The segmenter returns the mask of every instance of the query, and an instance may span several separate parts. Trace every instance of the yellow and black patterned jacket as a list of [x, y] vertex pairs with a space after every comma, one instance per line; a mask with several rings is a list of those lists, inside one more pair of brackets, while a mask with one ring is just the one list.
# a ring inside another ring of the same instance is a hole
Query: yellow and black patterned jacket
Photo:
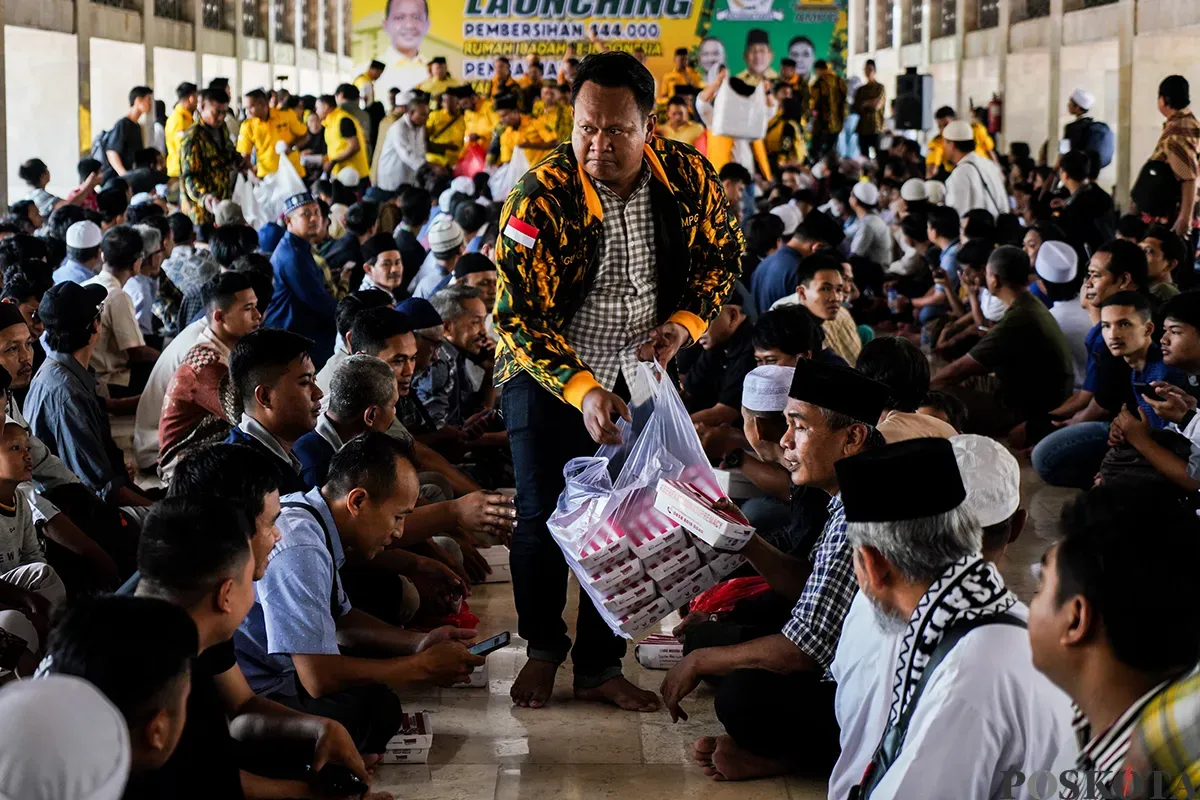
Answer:
[[[581, 306], [598, 267], [604, 213], [597, 192], [574, 155], [570, 141], [556, 148], [516, 184], [502, 210], [496, 256], [499, 276], [494, 318], [498, 334], [496, 382], [501, 384], [524, 369], [543, 387], [577, 408], [589, 391], [600, 384], [563, 336], [564, 328]], [[730, 293], [739, 274], [744, 238], [711, 163], [691, 146], [657, 137], [645, 149], [645, 160], [654, 178], [649, 182], [655, 227], [659, 322], [679, 322], [697, 342]]]

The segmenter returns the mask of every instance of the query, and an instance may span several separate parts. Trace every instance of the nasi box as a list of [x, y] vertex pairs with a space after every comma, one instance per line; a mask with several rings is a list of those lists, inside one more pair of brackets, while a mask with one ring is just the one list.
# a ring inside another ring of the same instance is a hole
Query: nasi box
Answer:
[[717, 550], [728, 552], [739, 552], [753, 535], [754, 529], [735, 507], [720, 509], [715, 507], [716, 499], [710, 497], [692, 484], [670, 479], [661, 479], [658, 484], [658, 490], [655, 507], [687, 529], [691, 534]]

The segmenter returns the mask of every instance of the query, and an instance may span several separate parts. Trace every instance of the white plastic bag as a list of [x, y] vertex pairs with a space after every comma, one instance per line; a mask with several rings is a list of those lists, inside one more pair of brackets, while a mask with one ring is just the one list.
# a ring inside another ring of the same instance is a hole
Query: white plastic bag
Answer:
[[256, 229], [262, 226], [266, 220], [262, 219], [262, 212], [256, 197], [254, 188], [249, 180], [243, 175], [239, 173], [236, 179], [231, 199], [242, 209], [243, 216], [247, 223]]
[[489, 188], [492, 196], [498, 202], [503, 202], [517, 182], [530, 168], [529, 160], [524, 147], [516, 147], [509, 162], [499, 167], [489, 180]]
[[287, 199], [306, 190], [305, 185], [289, 158], [280, 156], [278, 170], [262, 179], [255, 191], [255, 195], [263, 217], [260, 223], [255, 224], [256, 228], [268, 222], [278, 221], [283, 213], [284, 205]]
[[746, 96], [735, 90], [731, 84], [736, 78], [728, 77], [717, 91], [714, 99], [711, 130], [714, 135], [751, 140], [760, 140], [766, 136], [767, 128], [771, 115], [766, 93], [766, 81], [760, 82], [750, 95]]
[[[605, 609], [614, 599], [593, 587], [606, 585], [607, 572], [627, 566], [636, 558], [627, 531], [635, 531], [650, 518], [663, 519], [654, 507], [659, 478], [679, 479], [695, 485], [712, 497], [724, 497], [686, 409], [670, 377], [656, 366], [641, 364], [641, 383], [649, 385], [650, 397], [630, 409], [633, 423], [617, 422], [623, 440], [620, 445], [601, 447], [595, 456], [570, 460], [564, 469], [565, 486], [547, 526], [579, 580], [595, 604], [601, 616], [618, 635], [634, 638], [644, 633], [672, 608], [660, 597], [638, 619], [636, 613], [621, 618]], [[630, 581], [618, 581], [615, 589], [625, 588]], [[630, 574], [636, 579], [640, 569]]]

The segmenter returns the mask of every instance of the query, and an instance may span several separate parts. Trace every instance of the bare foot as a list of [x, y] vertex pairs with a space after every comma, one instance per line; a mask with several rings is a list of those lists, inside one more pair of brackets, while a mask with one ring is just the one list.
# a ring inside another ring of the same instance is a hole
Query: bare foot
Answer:
[[641, 689], [630, 682], [622, 675], [609, 680], [597, 687], [589, 689], [576, 688], [575, 695], [576, 699], [609, 703], [625, 710], [645, 712], [653, 712], [658, 710], [660, 706], [658, 698], [654, 693]]
[[716, 737], [707, 736], [698, 738], [694, 744], [693, 758], [695, 762], [702, 770], [706, 776], [716, 779], [717, 775], [717, 771], [712, 762], [712, 755], [717, 745], [717, 741]]
[[552, 694], [556, 675], [559, 665], [553, 662], [532, 658], [527, 661], [514, 682], [510, 695], [514, 705], [525, 708], [540, 708], [546, 705]]
[[716, 738], [716, 745], [711, 754], [712, 772], [705, 768], [704, 773], [715, 780], [740, 781], [781, 775], [790, 772], [790, 767], [786, 762], [763, 758], [738, 747], [727, 734]]

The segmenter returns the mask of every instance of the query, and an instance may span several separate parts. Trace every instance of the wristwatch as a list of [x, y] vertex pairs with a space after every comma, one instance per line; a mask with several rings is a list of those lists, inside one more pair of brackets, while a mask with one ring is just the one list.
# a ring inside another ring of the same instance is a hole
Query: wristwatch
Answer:
[[745, 451], [739, 448], [728, 451], [722, 459], [722, 467], [726, 469], [738, 469], [743, 465], [745, 456]]

